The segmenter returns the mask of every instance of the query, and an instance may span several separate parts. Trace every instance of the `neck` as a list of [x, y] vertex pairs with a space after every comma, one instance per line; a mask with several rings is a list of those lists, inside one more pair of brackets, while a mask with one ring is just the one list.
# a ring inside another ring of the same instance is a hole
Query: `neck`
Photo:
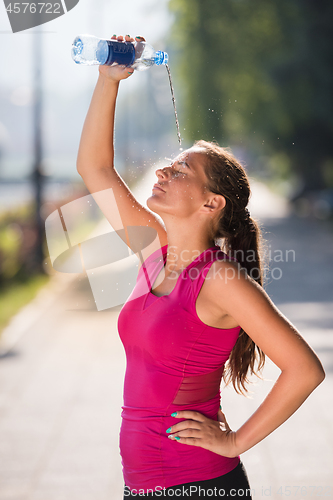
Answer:
[[173, 219], [165, 222], [168, 239], [168, 247], [166, 263], [166, 268], [170, 271], [175, 271], [184, 269], [186, 267], [203, 252], [210, 247], [214, 246], [214, 242], [207, 233], [207, 231], [202, 230], [196, 225], [194, 221], [181, 221]]

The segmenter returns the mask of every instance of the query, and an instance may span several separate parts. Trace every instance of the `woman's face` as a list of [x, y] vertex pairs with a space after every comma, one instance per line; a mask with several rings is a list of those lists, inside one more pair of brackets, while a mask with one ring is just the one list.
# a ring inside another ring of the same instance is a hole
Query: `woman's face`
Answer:
[[205, 202], [207, 202], [210, 192], [207, 186], [208, 181], [205, 173], [203, 163], [205, 158], [203, 149], [195, 147], [185, 151], [179, 155], [167, 166], [156, 171], [157, 179], [157, 187], [153, 187], [152, 194], [147, 201], [148, 208], [162, 216], [168, 214], [183, 218], [189, 217], [197, 213]]

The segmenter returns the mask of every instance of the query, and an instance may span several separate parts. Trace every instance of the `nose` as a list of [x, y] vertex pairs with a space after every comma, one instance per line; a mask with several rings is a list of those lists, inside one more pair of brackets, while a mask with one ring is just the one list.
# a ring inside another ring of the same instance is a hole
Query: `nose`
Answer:
[[155, 172], [155, 173], [159, 179], [160, 176], [162, 179], [166, 179], [168, 174], [167, 175], [167, 171], [166, 168], [160, 168], [162, 169], [157, 169]]

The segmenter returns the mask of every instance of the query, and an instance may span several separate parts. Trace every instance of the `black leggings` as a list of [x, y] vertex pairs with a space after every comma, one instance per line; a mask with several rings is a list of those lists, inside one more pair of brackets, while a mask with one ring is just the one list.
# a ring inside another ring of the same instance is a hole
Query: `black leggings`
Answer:
[[159, 498], [164, 499], [171, 498], [179, 500], [183, 500], [187, 499], [194, 500], [204, 500], [202, 499], [229, 497], [230, 500], [251, 499], [251, 491], [246, 472], [241, 461], [232, 471], [219, 477], [208, 480], [192, 482], [174, 486], [155, 492], [151, 492], [141, 496], [139, 489], [132, 492], [125, 484], [124, 493], [124, 500], [134, 497], [138, 499], [145, 498]]

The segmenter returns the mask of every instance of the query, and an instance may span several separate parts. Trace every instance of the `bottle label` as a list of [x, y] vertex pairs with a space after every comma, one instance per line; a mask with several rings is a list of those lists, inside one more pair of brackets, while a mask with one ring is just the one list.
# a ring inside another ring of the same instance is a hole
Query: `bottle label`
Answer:
[[109, 48], [109, 54], [107, 60], [105, 64], [110, 65], [113, 63], [117, 63], [123, 65], [129, 66], [134, 63], [135, 55], [135, 48], [132, 42], [120, 42], [111, 40], [107, 40]]

